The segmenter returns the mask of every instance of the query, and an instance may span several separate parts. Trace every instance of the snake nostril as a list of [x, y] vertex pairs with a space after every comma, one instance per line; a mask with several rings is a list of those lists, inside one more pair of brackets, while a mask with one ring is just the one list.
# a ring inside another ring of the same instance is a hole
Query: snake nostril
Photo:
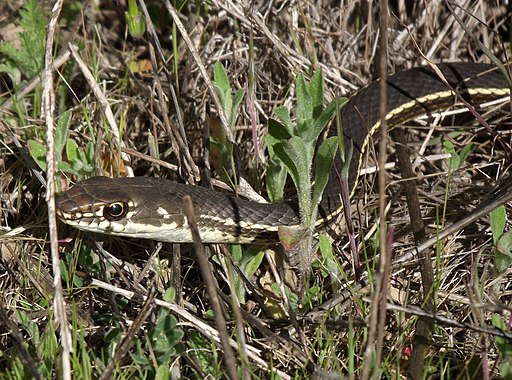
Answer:
[[115, 202], [105, 206], [104, 209], [103, 213], [105, 218], [110, 221], [115, 221], [119, 220], [125, 216], [127, 214], [128, 210], [128, 206], [126, 203], [122, 202]]

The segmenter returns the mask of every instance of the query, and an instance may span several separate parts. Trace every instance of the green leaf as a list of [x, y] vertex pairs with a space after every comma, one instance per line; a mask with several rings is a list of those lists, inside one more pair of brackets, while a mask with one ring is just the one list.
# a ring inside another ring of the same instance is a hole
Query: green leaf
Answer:
[[95, 157], [94, 146], [93, 142], [89, 141], [86, 145], [85, 150], [85, 155], [87, 163], [94, 165], [95, 161]]
[[62, 158], [62, 153], [66, 144], [68, 137], [68, 133], [69, 125], [71, 117], [71, 111], [67, 111], [62, 114], [57, 123], [57, 126], [55, 132], [55, 150], [57, 157], [57, 161], [60, 161]]
[[[347, 180], [348, 180], [349, 176], [350, 166], [352, 160], [352, 156], [354, 151], [354, 146], [355, 145], [351, 144], [345, 150], [344, 157], [345, 161], [342, 161], [342, 165], [340, 175], [342, 179]], [[350, 192], [353, 189], [349, 189]]]
[[241, 103], [244, 97], [245, 93], [244, 89], [241, 88], [236, 91], [233, 102], [232, 109], [232, 120], [230, 120], [230, 125], [234, 127], [238, 116], [238, 111]]
[[4, 63], [6, 64], [0, 64], [0, 73], [6, 73], [14, 84], [17, 85], [21, 82], [21, 72], [18, 67], [15, 67], [8, 63]]
[[38, 325], [30, 319], [28, 317], [23, 311], [16, 311], [15, 313], [18, 323], [21, 324], [28, 334], [32, 340], [35, 346], [39, 345], [40, 339], [40, 333]]
[[[342, 103], [344, 104], [339, 104], [339, 102], [336, 102], [336, 114], [335, 123], [337, 131], [338, 142], [339, 152], [340, 159], [344, 167], [348, 165], [345, 165], [349, 160], [347, 160], [346, 153], [345, 142], [344, 138], [342, 120], [341, 107], [347, 103], [348, 99]], [[342, 97], [337, 99], [343, 99]], [[342, 102], [343, 100], [339, 101]], [[347, 172], [348, 174], [348, 167]]]
[[499, 272], [499, 273], [503, 273], [509, 269], [512, 264], [512, 232], [507, 232], [501, 236], [496, 244], [496, 251], [495, 256], [496, 266]]
[[316, 141], [327, 125], [332, 119], [337, 109], [343, 106], [348, 100], [348, 99], [344, 97], [340, 97], [333, 100], [318, 117], [312, 122], [311, 126], [304, 135], [305, 140], [317, 142]]
[[460, 157], [456, 151], [454, 146], [452, 142], [450, 141], [447, 140], [443, 141], [443, 147], [447, 153], [448, 153], [452, 156], [448, 159], [448, 163], [449, 169], [451, 171], [457, 170], [460, 166], [461, 162]]
[[279, 202], [283, 200], [284, 193], [284, 189], [288, 172], [280, 159], [275, 152], [274, 148], [276, 144], [280, 144], [281, 142], [290, 138], [291, 137], [285, 127], [281, 124], [274, 120], [270, 119], [268, 127], [270, 133], [265, 136], [265, 142], [269, 156], [266, 178], [266, 188], [271, 202]]
[[[262, 260], [264, 256], [264, 252], [257, 247], [255, 249], [257, 249], [256, 254], [254, 249], [251, 249], [242, 250], [242, 246], [238, 244], [230, 244], [230, 250], [232, 255], [240, 270], [247, 279], [251, 279], [254, 274], [261, 264]], [[245, 293], [246, 295], [245, 283], [237, 270], [232, 270], [233, 286], [231, 290], [236, 292], [237, 297], [241, 304], [245, 303]]]
[[214, 67], [214, 81], [218, 88], [224, 93], [229, 92], [230, 90], [230, 84], [225, 70], [223, 66], [220, 62], [215, 62]]
[[315, 120], [320, 116], [323, 110], [324, 98], [324, 84], [323, 80], [322, 71], [318, 69], [313, 76], [309, 85], [309, 92], [311, 96], [312, 100], [312, 105], [313, 109], [312, 116]]
[[287, 175], [288, 173], [286, 169], [279, 160], [269, 159], [267, 164], [266, 183], [266, 187], [269, 198], [272, 203], [282, 202], [284, 198], [284, 187], [285, 189]]
[[75, 170], [72, 167], [69, 162], [63, 161], [61, 161], [57, 163], [57, 168], [62, 172], [78, 176], [79, 173]]
[[256, 254], [251, 253], [253, 252], [246, 252], [243, 259], [248, 261], [242, 265], [245, 267], [243, 268], [243, 272], [246, 277], [250, 279], [259, 268], [263, 260], [263, 259], [265, 252], [262, 250], [258, 249], [258, 253]]
[[292, 130], [291, 132], [286, 126], [273, 119], [268, 119], [268, 134], [265, 140], [267, 147], [271, 147], [278, 143], [282, 142], [282, 141], [290, 139], [294, 135]]
[[[279, 107], [274, 110], [274, 113], [279, 120], [282, 124], [290, 136], [294, 135], [294, 129], [292, 124], [290, 115], [288, 109], [285, 107]], [[270, 118], [269, 122], [269, 124], [271, 119], [275, 123], [278, 123], [274, 120]]]
[[232, 99], [230, 91], [230, 86], [228, 78], [224, 68], [218, 61], [214, 65], [214, 85], [223, 109], [226, 115], [227, 121], [231, 120], [232, 108]]
[[46, 171], [47, 166], [46, 165], [46, 147], [42, 144], [36, 141], [32, 140], [28, 140], [27, 145], [28, 143], [28, 148], [31, 156], [39, 167], [44, 171]]
[[168, 366], [168, 365], [163, 364], [159, 366], [158, 367], [155, 377], [155, 380], [169, 380], [170, 378], [170, 372]]
[[218, 151], [220, 163], [224, 168], [228, 167], [228, 162], [230, 155], [230, 153], [228, 147], [225, 143], [221, 142], [220, 142], [214, 137], [210, 137], [209, 141], [210, 145], [216, 147]]
[[234, 244], [230, 246], [230, 251], [233, 258], [235, 262], [239, 265], [241, 264], [242, 257], [243, 255], [241, 245], [237, 244]]
[[74, 170], [76, 172], [81, 172], [84, 168], [85, 164], [80, 160], [79, 159], [71, 161], [71, 166], [73, 171]]
[[502, 235], [504, 231], [507, 219], [505, 206], [503, 205], [490, 212], [490, 216], [491, 228], [493, 239], [495, 245], [499, 239]]
[[461, 164], [466, 161], [467, 157], [471, 154], [475, 147], [475, 144], [471, 143], [466, 145], [461, 149], [460, 155], [459, 153], [460, 159], [460, 164]]
[[175, 352], [173, 347], [183, 338], [183, 331], [176, 327], [176, 318], [170, 314], [161, 314], [154, 328], [150, 334], [153, 349], [158, 353], [163, 354], [171, 354]]
[[66, 145], [66, 152], [67, 158], [69, 162], [72, 162], [79, 159], [78, 145], [77, 144], [74, 140], [70, 139], [68, 139]]
[[[334, 136], [324, 141], [319, 148], [317, 155], [317, 164], [315, 176], [315, 185], [313, 193], [313, 207], [316, 209], [322, 197], [322, 195], [328, 182], [329, 176], [335, 156], [336, 156], [338, 144], [338, 138]], [[316, 214], [312, 217], [316, 219]]]
[[296, 105], [297, 127], [297, 135], [302, 136], [306, 132], [311, 121], [313, 117], [313, 102], [308, 90], [308, 87], [302, 74], [299, 74], [296, 81]]
[[176, 291], [174, 287], [170, 287], [166, 289], [166, 290], [163, 297], [164, 301], [172, 303], [175, 302], [176, 295]]
[[276, 149], [276, 152], [282, 161], [286, 166], [299, 192], [304, 191], [308, 191], [309, 166], [310, 161], [306, 146], [301, 138], [294, 136], [293, 137], [282, 142], [282, 150]]
[[128, 0], [128, 10], [125, 14], [126, 24], [127, 22], [128, 28], [130, 33], [133, 37], [138, 38], [142, 37], [144, 33], [146, 28], [145, 21], [138, 7], [136, 0]]
[[321, 255], [323, 263], [322, 267], [324, 275], [330, 275], [333, 279], [332, 284], [339, 284], [340, 280], [340, 270], [338, 265], [338, 261], [335, 255], [334, 256], [332, 245], [329, 239], [326, 235], [322, 233], [319, 237], [319, 248]]
[[302, 139], [298, 136], [294, 136], [290, 139], [282, 142], [282, 151], [279, 150], [279, 144], [274, 148], [277, 154], [283, 153], [281, 159], [286, 166], [295, 184], [297, 190], [300, 208], [304, 219], [303, 222], [310, 230], [312, 221], [311, 218], [312, 214], [311, 201], [311, 184], [310, 167], [312, 163], [311, 152], [308, 151], [308, 148]]

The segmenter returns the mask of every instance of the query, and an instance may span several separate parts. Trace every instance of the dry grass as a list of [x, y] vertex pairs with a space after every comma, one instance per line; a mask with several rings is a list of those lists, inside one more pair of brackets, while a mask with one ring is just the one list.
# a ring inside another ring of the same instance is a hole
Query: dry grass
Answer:
[[[112, 375], [118, 378], [153, 377], [160, 363], [176, 378], [222, 378], [226, 373], [209, 302], [191, 247], [86, 235], [60, 224], [59, 231], [64, 288], [73, 337], [72, 365], [74, 377], [100, 377], [122, 338], [127, 342]], [[184, 2], [180, 17], [201, 62], [211, 78], [214, 62], [223, 63], [234, 89], [243, 88], [253, 103], [244, 101], [234, 132], [245, 176], [257, 190], [264, 188], [266, 122], [277, 105], [291, 106], [294, 93], [293, 80], [300, 71], [307, 76], [320, 67], [327, 82], [327, 99], [349, 94], [374, 80], [378, 72], [378, 3], [362, 1], [287, 1], [257, 2], [213, 0], [209, 3]], [[197, 64], [179, 32], [174, 40], [170, 15], [160, 2], [147, 2], [168, 71], [164, 70], [152, 37], [134, 38], [126, 33], [123, 10], [118, 2], [101, 2], [99, 7], [88, 4], [78, 13], [73, 9], [81, 4], [68, 4], [58, 33], [59, 55], [67, 51], [67, 41], [80, 46], [80, 53], [108, 100], [128, 153], [135, 151], [159, 160], [131, 155], [131, 167], [136, 175], [158, 176], [191, 181], [210, 164], [203, 137], [217, 111]], [[240, 374], [255, 378], [319, 378], [360, 377], [365, 364], [366, 334], [373, 287], [355, 288], [347, 240], [343, 235], [332, 245], [338, 266], [326, 268], [324, 262], [315, 263], [306, 306], [299, 312], [290, 309], [276, 283], [284, 287], [273, 252], [268, 252], [249, 284], [245, 302], [238, 306], [232, 299], [231, 263], [224, 248], [213, 247], [212, 269], [219, 288]], [[0, 302], [0, 362], [5, 371], [0, 377], [21, 377], [22, 373], [38, 372], [42, 378], [59, 377], [57, 340], [52, 312], [53, 282], [49, 254], [44, 190], [34, 173], [38, 169], [26, 150], [29, 139], [45, 143], [37, 88], [22, 96], [26, 83], [39, 77], [23, 74], [20, 87], [2, 73], [0, 107], [1, 169]], [[499, 377], [500, 356], [490, 318], [498, 318], [507, 326], [510, 316], [511, 271], [497, 272], [489, 220], [485, 217], [432, 247], [434, 287], [428, 299], [434, 300], [437, 317], [431, 342], [426, 345], [424, 377]], [[388, 55], [390, 73], [430, 61], [489, 61], [471, 39], [482, 41], [503, 62], [507, 62], [510, 11], [497, 1], [459, 1], [455, 11], [471, 31], [471, 36], [460, 26], [442, 1], [399, 1], [390, 19]], [[462, 168], [448, 176], [446, 158], [416, 165], [422, 213], [429, 236], [471, 212], [507, 172], [510, 164], [510, 110], [496, 109], [485, 118], [499, 127], [498, 138], [491, 141], [482, 128], [460, 128], [474, 124], [469, 117], [442, 122], [456, 132], [456, 151], [471, 142], [477, 146]], [[57, 114], [72, 110], [70, 136], [82, 150], [91, 141], [96, 174], [125, 175], [127, 171], [100, 104], [71, 57], [56, 74]], [[412, 364], [408, 358], [417, 318], [424, 303], [420, 268], [416, 259], [391, 271], [382, 360], [371, 369], [387, 378], [405, 377]], [[372, 176], [365, 176], [354, 207], [361, 259], [373, 258], [378, 205]], [[414, 245], [398, 170], [389, 169], [389, 224], [394, 226], [393, 253], [396, 257]], [[408, 144], [429, 159], [443, 152], [438, 135], [427, 136], [427, 130], [420, 120], [407, 127]], [[0, 37], [6, 39], [18, 17], [15, 4], [0, 4]], [[168, 361], [151, 334], [170, 312], [179, 323], [157, 332], [167, 337]], [[154, 291], [154, 301], [141, 312], [144, 297]], [[176, 92], [177, 104], [168, 97], [171, 84]], [[182, 118], [186, 140], [179, 130], [178, 111]], [[68, 187], [72, 178], [61, 178], [61, 187]], [[325, 310], [322, 305], [335, 301], [337, 306]], [[287, 294], [290, 304], [297, 302], [292, 293]], [[390, 143], [391, 161], [395, 150]]]

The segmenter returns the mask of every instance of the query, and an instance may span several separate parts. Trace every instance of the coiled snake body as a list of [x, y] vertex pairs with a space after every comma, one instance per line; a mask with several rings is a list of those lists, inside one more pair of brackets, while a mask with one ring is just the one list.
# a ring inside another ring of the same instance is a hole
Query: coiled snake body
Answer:
[[[192, 198], [202, 241], [208, 243], [249, 243], [255, 240], [277, 240], [277, 228], [282, 225], [291, 226], [300, 225], [300, 214], [294, 203], [264, 204], [251, 202], [201, 187], [186, 185], [163, 179], [142, 177], [128, 178], [93, 177], [78, 183], [57, 199], [57, 215], [66, 223], [86, 231], [180, 243], [192, 241], [186, 218], [183, 213], [182, 199], [185, 194]], [[387, 79], [388, 112], [386, 118], [389, 126], [394, 126], [423, 114], [429, 114], [453, 106], [456, 98], [461, 96], [472, 105], [477, 106], [482, 102], [510, 95], [506, 79], [495, 66], [471, 63], [438, 64], [445, 79], [440, 78], [430, 67], [420, 67], [398, 72]], [[346, 146], [352, 144], [354, 149], [349, 168], [349, 186], [352, 190], [357, 184], [363, 155], [380, 124], [379, 111], [379, 82], [374, 82], [353, 95], [341, 111], [341, 117]], [[340, 163], [336, 161], [319, 207], [319, 213], [325, 221], [341, 213], [340, 188], [337, 173]]]

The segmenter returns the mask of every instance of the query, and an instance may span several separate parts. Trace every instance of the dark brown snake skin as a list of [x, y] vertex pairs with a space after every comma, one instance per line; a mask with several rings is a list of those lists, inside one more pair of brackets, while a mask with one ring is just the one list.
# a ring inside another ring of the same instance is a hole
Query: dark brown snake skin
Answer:
[[[94, 177], [77, 184], [57, 199], [58, 216], [65, 222], [84, 230], [124, 236], [128, 236], [175, 242], [191, 242], [182, 208], [182, 197], [189, 194], [193, 201], [203, 241], [208, 243], [231, 242], [249, 243], [254, 240], [277, 241], [277, 228], [281, 225], [293, 226], [300, 224], [299, 212], [293, 203], [271, 204], [254, 203], [208, 189], [181, 184], [164, 179], [143, 177], [123, 178]], [[455, 97], [448, 87], [430, 67], [419, 67], [395, 73], [388, 78], [388, 125], [394, 126], [423, 114], [428, 115], [453, 105]], [[350, 143], [354, 148], [349, 170], [349, 187], [353, 190], [357, 183], [361, 159], [370, 138], [379, 127], [379, 82], [377, 81], [362, 89], [352, 96], [341, 112], [346, 147]], [[458, 94], [474, 105], [508, 95], [509, 91], [506, 79], [495, 66], [471, 63], [438, 64], [446, 80]], [[335, 164], [319, 208], [320, 215], [326, 222], [341, 211], [339, 178], [340, 164], [338, 159]], [[113, 216], [109, 214], [108, 205], [117, 203]], [[120, 203], [126, 216], [116, 217]]]

